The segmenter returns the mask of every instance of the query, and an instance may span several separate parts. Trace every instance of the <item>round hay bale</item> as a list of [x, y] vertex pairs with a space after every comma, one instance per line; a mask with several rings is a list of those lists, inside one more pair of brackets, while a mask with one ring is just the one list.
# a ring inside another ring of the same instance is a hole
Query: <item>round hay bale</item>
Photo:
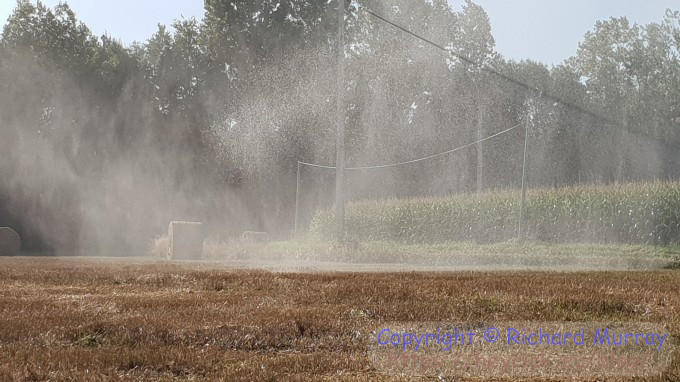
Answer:
[[20, 237], [13, 229], [6, 227], [0, 227], [0, 256], [14, 256], [18, 254], [21, 248], [21, 241]]

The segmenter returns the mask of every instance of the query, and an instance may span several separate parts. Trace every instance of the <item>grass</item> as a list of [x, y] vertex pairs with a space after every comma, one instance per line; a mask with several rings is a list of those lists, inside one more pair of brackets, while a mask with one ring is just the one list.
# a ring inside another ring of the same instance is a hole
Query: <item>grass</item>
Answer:
[[169, 248], [169, 238], [166, 233], [162, 235], [157, 235], [150, 243], [148, 251], [148, 255], [159, 258], [166, 258], [168, 254]]
[[[303, 274], [229, 270], [190, 263], [174, 263], [157, 260], [59, 259], [1, 258], [0, 263], [0, 381], [132, 381], [147, 380], [234, 381], [323, 380], [388, 381], [411, 380], [378, 372], [369, 361], [366, 349], [373, 339], [370, 331], [385, 322], [416, 321], [472, 322], [481, 321], [645, 321], [665, 325], [677, 343], [680, 333], [680, 272], [668, 270], [619, 272], [546, 273], [530, 272], [378, 273], [323, 273]], [[671, 367], [664, 375], [647, 381], [676, 381], [680, 373], [678, 351]]]
[[259, 259], [286, 261], [340, 261], [371, 264], [382, 264], [386, 263], [473, 268], [507, 268], [520, 269], [524, 268], [573, 269], [593, 270], [602, 269], [656, 269], [676, 266], [680, 257], [680, 246], [664, 246], [572, 243], [568, 244], [552, 244], [537, 242], [512, 242], [489, 244], [480, 244], [469, 242], [449, 242], [430, 244], [402, 244], [384, 241], [354, 242], [341, 246], [336, 243], [307, 237], [295, 240], [274, 242], [266, 244], [245, 243], [238, 241], [216, 244], [206, 245], [206, 255], [209, 259], [224, 260], [240, 260]]

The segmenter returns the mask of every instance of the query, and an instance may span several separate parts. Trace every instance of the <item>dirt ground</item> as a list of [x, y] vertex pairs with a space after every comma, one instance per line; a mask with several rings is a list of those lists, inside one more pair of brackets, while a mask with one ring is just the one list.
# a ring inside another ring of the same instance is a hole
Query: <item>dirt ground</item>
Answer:
[[[368, 356], [369, 345], [376, 341], [374, 329], [387, 322], [563, 321], [631, 321], [654, 322], [667, 327], [676, 344], [680, 334], [680, 272], [676, 270], [586, 272], [488, 271], [439, 268], [330, 263], [172, 262], [149, 259], [66, 258], [17, 258], [0, 258], [0, 381], [188, 380], [192, 381], [359, 380], [412, 380], [410, 376], [393, 375], [377, 369]], [[672, 364], [663, 375], [645, 380], [680, 381], [680, 364], [677, 350]], [[448, 380], [444, 376], [430, 380]]]

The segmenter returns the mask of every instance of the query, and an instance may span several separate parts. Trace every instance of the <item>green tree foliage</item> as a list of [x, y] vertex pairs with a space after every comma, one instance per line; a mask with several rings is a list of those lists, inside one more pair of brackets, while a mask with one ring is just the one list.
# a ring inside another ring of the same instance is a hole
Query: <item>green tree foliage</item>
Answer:
[[[87, 243], [137, 247], [172, 219], [181, 218], [219, 222], [221, 236], [248, 229], [284, 232], [292, 219], [297, 160], [333, 165], [335, 148], [337, 6], [346, 7], [344, 104], [346, 108], [347, 155], [350, 166], [404, 161], [458, 147], [530, 119], [531, 183], [546, 186], [680, 177], [676, 146], [680, 116], [680, 13], [669, 10], [661, 22], [640, 26], [621, 18], [598, 22], [586, 35], [575, 57], [552, 69], [533, 61], [508, 61], [496, 52], [489, 19], [482, 7], [468, 0], [456, 11], [444, 0], [289, 1], [208, 0], [203, 19], [179, 19], [168, 27], [162, 25], [146, 42], [126, 47], [112, 36], [94, 36], [65, 3], [50, 9], [41, 2], [19, 1], [0, 38], [0, 148], [7, 159], [0, 163], [0, 212], [46, 246], [63, 250], [88, 249]], [[485, 188], [518, 188], [524, 138], [523, 129], [516, 129], [500, 140], [491, 140], [436, 161], [374, 172], [352, 172], [348, 178], [352, 198], [439, 195], [473, 191], [480, 184]], [[305, 168], [305, 211], [331, 201], [333, 171]], [[446, 48], [446, 53], [373, 17], [370, 10]], [[504, 77], [512, 77], [529, 86], [522, 86]], [[606, 116], [600, 120], [586, 109]]]
[[644, 26], [632, 24], [624, 17], [597, 22], [593, 31], [587, 33], [575, 57], [569, 62], [579, 74], [585, 78], [591, 99], [608, 111], [610, 117], [618, 120], [638, 132], [649, 136], [678, 139], [678, 116], [680, 68], [677, 33], [678, 13], [669, 10], [661, 23], [654, 23]]

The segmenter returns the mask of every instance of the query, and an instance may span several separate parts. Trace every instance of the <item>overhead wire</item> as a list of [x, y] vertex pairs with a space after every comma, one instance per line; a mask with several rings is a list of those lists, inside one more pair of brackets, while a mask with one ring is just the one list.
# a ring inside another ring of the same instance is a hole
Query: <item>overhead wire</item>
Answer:
[[[380, 165], [351, 167], [346, 167], [345, 170], [365, 170], [386, 168], [390, 167], [394, 167], [416, 163], [450, 154], [475, 145], [507, 133], [523, 125], [523, 122], [494, 134], [476, 141], [442, 152], [424, 157], [405, 161]], [[335, 166], [322, 165], [300, 161], [298, 161], [299, 164], [311, 167], [330, 169], [336, 169]]]
[[380, 15], [362, 5], [361, 7], [365, 12], [379, 20], [396, 28], [438, 49], [446, 52], [468, 64], [476, 67], [483, 71], [487, 72], [507, 81], [537, 94], [541, 97], [560, 103], [568, 107], [595, 118], [613, 125], [624, 127], [621, 123], [608, 117], [587, 109], [581, 106], [549, 93], [544, 90], [539, 89], [525, 82], [519, 80], [501, 72], [489, 66], [477, 62], [456, 52], [430, 40]]

